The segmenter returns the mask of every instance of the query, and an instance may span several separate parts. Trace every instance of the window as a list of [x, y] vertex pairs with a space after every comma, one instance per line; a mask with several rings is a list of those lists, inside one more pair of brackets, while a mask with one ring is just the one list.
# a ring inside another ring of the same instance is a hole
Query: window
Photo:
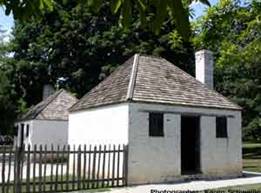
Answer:
[[163, 113], [149, 113], [149, 136], [156, 137], [164, 136], [164, 118]]
[[20, 135], [19, 133], [20, 137], [20, 147], [21, 147], [24, 141], [24, 125], [23, 122], [20, 126]]
[[18, 134], [18, 125], [15, 126], [15, 132], [14, 134], [17, 138]]
[[29, 137], [29, 124], [27, 124], [26, 129], [26, 137]]
[[224, 116], [220, 117], [216, 117], [216, 137], [219, 138], [226, 138], [228, 137], [227, 130], [227, 118]]

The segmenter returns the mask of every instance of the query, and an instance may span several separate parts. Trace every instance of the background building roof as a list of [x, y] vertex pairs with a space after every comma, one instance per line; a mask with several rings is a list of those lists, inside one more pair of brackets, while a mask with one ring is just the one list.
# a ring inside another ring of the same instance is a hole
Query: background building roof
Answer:
[[22, 116], [20, 120], [30, 120], [34, 119], [45, 120], [68, 120], [68, 109], [78, 100], [73, 95], [63, 89], [62, 89], [47, 97], [47, 98], [36, 105], [31, 107], [28, 111], [28, 112], [23, 115]]

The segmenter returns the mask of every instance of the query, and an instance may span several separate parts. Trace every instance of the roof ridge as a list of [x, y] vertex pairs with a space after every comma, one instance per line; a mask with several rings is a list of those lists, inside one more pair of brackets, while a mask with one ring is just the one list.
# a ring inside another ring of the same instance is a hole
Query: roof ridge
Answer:
[[[54, 99], [58, 97], [62, 90], [60, 90], [53, 93], [53, 94], [49, 96], [45, 99], [41, 101], [35, 105], [31, 106], [26, 113], [21, 116], [22, 117], [17, 120], [23, 120], [27, 119], [27, 117], [31, 114], [33, 114], [31, 118], [34, 119], [35, 119]], [[48, 101], [49, 100], [51, 101]]]
[[137, 69], [139, 61], [139, 54], [135, 54], [134, 57], [133, 63], [132, 65], [132, 69], [131, 71], [129, 83], [126, 97], [126, 100], [131, 100], [133, 98], [134, 88], [136, 80], [137, 74]]
[[[95, 86], [91, 89], [85, 94], [81, 97], [81, 99], [77, 101], [74, 105], [71, 106], [71, 108], [69, 108], [69, 111], [77, 111], [77, 106], [81, 104], [82, 100], [86, 97], [87, 97], [91, 94], [98, 92], [99, 92], [98, 88], [103, 85], [105, 81], [109, 81], [113, 76], [117, 75], [118, 72], [133, 64], [127, 62], [132, 62], [134, 57], [133, 55], [132, 57], [128, 58], [124, 63], [120, 65], [112, 72], [106, 77]], [[126, 99], [126, 96], [125, 97]]]

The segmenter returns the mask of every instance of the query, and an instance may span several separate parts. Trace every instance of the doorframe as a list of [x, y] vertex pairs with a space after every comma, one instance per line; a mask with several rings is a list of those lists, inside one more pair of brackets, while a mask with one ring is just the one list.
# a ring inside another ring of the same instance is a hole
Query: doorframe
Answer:
[[[202, 169], [201, 148], [201, 116], [199, 114], [187, 113], [182, 113], [180, 116], [180, 152], [181, 150], [180, 157], [180, 167], [181, 175], [195, 175], [200, 174], [202, 173]], [[197, 162], [195, 170], [192, 174], [187, 174], [182, 171], [182, 117], [192, 117], [197, 119], [197, 136], [198, 134], [196, 141], [198, 150], [197, 155]]]

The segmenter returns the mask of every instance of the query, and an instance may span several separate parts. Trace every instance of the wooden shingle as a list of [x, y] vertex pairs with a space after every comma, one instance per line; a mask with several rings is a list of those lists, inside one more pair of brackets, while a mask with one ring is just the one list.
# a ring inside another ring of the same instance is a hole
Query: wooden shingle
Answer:
[[140, 55], [136, 55], [128, 60], [97, 86], [95, 87], [74, 105], [70, 110], [75, 111], [105, 105], [129, 101], [140, 102], [145, 102], [165, 104], [180, 105], [200, 107], [217, 108], [231, 109], [240, 110], [241, 108], [217, 92], [208, 88], [193, 77], [166, 60], [162, 58]]
[[30, 120], [34, 119], [41, 120], [68, 120], [68, 110], [71, 106], [77, 102], [77, 101], [76, 97], [75, 97], [66, 91], [62, 89], [47, 97], [47, 98], [36, 105], [31, 107], [28, 111], [28, 112], [23, 115], [22, 116], [20, 120]]

